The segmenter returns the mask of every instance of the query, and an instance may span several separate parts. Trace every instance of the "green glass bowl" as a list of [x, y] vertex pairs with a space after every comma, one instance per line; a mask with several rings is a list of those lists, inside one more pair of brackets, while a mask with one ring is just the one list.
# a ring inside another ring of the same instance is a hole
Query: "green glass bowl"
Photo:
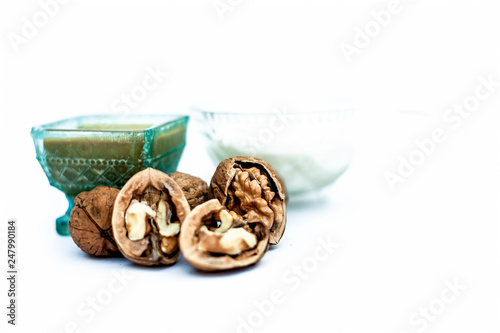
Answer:
[[76, 117], [59, 121], [32, 128], [31, 133], [35, 146], [37, 159], [42, 167], [51, 185], [65, 193], [69, 206], [65, 214], [56, 219], [56, 231], [62, 235], [69, 235], [68, 223], [74, 199], [80, 192], [91, 190], [98, 186], [106, 186], [120, 188], [137, 172], [149, 167], [171, 174], [176, 170], [184, 148], [188, 120], [188, 116], [166, 115], [100, 115]]

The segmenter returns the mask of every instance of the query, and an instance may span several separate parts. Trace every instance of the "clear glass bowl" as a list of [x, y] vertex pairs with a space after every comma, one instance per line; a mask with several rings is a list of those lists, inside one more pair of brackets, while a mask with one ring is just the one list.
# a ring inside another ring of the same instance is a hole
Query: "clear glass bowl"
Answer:
[[320, 112], [310, 112], [296, 113], [279, 111], [264, 113], [238, 113], [216, 112], [194, 109], [199, 115], [203, 124], [204, 133], [207, 139], [207, 147], [209, 155], [214, 163], [218, 164], [221, 160], [233, 156], [252, 156], [261, 158], [268, 162], [284, 180], [288, 192], [292, 197], [302, 194], [314, 193], [331, 184], [340, 177], [349, 166], [354, 154], [351, 137], [352, 119], [352, 109], [335, 110]]
[[122, 187], [131, 176], [143, 169], [150, 167], [169, 173], [176, 170], [185, 145], [186, 130], [188, 121], [188, 116], [166, 115], [107, 115], [105, 116], [82, 116], [33, 127], [31, 133], [35, 146], [37, 159], [42, 167], [51, 185], [65, 193], [69, 206], [65, 214], [56, 220], [56, 231], [62, 235], [68, 235], [68, 223], [74, 199], [79, 192], [88, 191], [98, 186]]

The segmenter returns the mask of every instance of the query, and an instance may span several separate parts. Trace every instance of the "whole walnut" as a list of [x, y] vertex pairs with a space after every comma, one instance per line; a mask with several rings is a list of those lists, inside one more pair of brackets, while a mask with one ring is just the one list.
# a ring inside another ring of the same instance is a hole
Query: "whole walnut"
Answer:
[[174, 179], [174, 180], [181, 188], [188, 202], [191, 209], [207, 201], [208, 200], [209, 192], [208, 184], [200, 178], [184, 173], [176, 171], [169, 176]]
[[81, 193], [74, 199], [74, 206], [71, 212], [69, 223], [69, 231], [72, 238], [78, 247], [85, 252], [92, 255], [103, 257], [121, 255], [113, 236], [112, 227], [112, 219], [114, 203], [119, 191], [118, 189], [104, 186], [97, 187], [90, 191]]

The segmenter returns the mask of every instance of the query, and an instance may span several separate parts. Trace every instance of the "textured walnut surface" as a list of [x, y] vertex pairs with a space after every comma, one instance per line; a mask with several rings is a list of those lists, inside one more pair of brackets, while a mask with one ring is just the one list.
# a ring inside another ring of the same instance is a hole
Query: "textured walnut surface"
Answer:
[[286, 224], [286, 195], [284, 187], [280, 179], [270, 165], [264, 161], [260, 159], [252, 157], [239, 157], [227, 158], [219, 164], [211, 180], [210, 189], [212, 196], [217, 199], [228, 209], [238, 215], [242, 219], [251, 222], [263, 221], [271, 231], [270, 238], [270, 243], [274, 245], [278, 243], [284, 232]]
[[209, 189], [207, 183], [199, 177], [192, 176], [192, 175], [176, 171], [170, 175], [176, 182], [181, 188], [189, 204], [191, 209], [192, 209], [198, 205], [203, 203], [208, 200]]
[[69, 222], [69, 228], [70, 234], [76, 244], [86, 253], [97, 256], [109, 256], [120, 255], [120, 252], [113, 237], [111, 224], [114, 202], [120, 190], [108, 187], [98, 187], [89, 192], [81, 192], [75, 199]]

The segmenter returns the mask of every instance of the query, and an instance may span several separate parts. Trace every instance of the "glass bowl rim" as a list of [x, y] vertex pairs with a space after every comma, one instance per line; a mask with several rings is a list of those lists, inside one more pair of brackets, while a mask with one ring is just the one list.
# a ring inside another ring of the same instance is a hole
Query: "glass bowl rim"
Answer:
[[[67, 118], [62, 119], [36, 126], [32, 126], [31, 133], [42, 132], [65, 132], [74, 133], [78, 132], [99, 133], [110, 133], [114, 132], [125, 133], [138, 133], [150, 130], [154, 130], [162, 127], [166, 125], [173, 125], [177, 123], [185, 123], [189, 120], [189, 115], [171, 114], [142, 114], [120, 115], [98, 114], [91, 115], [85, 115]], [[104, 119], [108, 118], [111, 119], [126, 118], [128, 117], [138, 117], [147, 119], [147, 117], [152, 118], [163, 118], [167, 117], [171, 119], [160, 123], [155, 123], [149, 127], [141, 129], [93, 129], [71, 128], [54, 128], [54, 127], [70, 121], [76, 121], [88, 118], [100, 118]]]
[[[210, 110], [197, 107], [190, 107], [190, 110], [199, 114], [210, 115], [216, 115], [239, 116], [271, 116], [275, 114], [273, 111], [264, 112], [259, 111], [255, 112], [245, 112], [223, 111], [224, 110], [216, 111]], [[286, 114], [290, 114], [300, 116], [314, 115], [329, 114], [348, 113], [352, 114], [356, 109], [353, 107], [347, 107], [343, 108], [335, 108], [323, 110], [305, 111], [286, 111]]]

